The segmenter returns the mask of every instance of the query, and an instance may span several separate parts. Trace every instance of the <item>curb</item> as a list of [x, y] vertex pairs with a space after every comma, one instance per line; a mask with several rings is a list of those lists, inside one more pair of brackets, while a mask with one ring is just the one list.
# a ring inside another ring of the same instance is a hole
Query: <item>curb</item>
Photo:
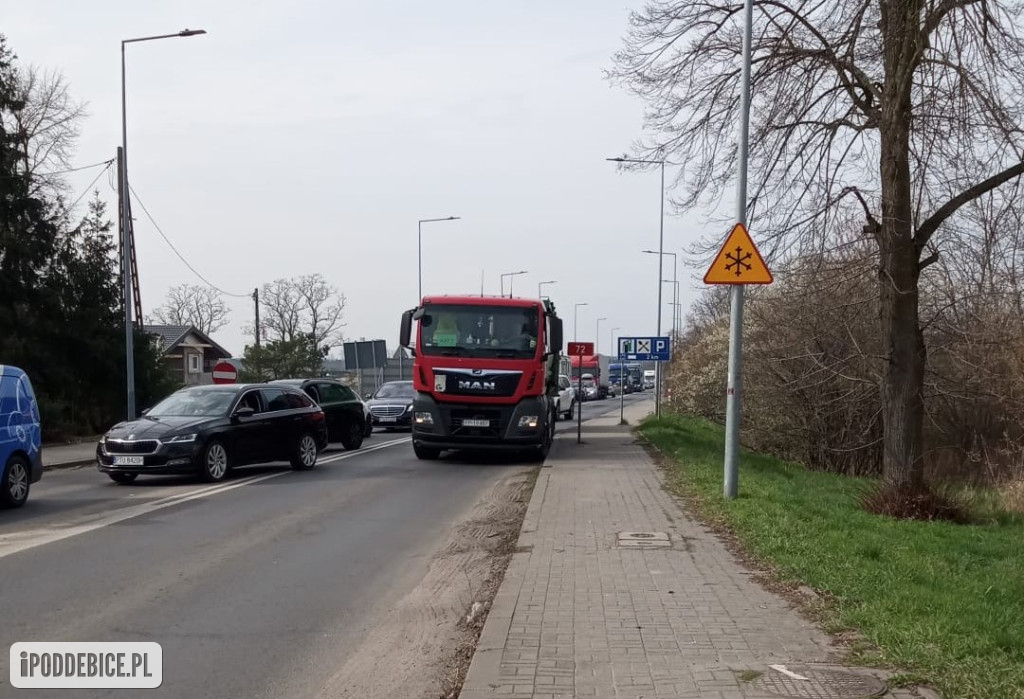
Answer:
[[[481, 633], [461, 690], [460, 699], [490, 696], [491, 684], [498, 681], [503, 653], [534, 545], [540, 510], [545, 499], [551, 471], [541, 470], [538, 475], [517, 541], [517, 546], [495, 597]], [[550, 455], [542, 466], [547, 466]]]
[[91, 465], [95, 464], [96, 460], [94, 457], [86, 460], [80, 460], [68, 462], [64, 462], [53, 464], [43, 464], [43, 472], [58, 470], [62, 470], [85, 466]]

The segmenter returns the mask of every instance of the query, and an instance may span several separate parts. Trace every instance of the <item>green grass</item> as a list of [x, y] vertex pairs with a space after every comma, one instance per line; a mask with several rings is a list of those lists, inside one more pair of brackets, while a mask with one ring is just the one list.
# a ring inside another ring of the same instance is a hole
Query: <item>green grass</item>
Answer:
[[876, 649], [853, 659], [890, 665], [935, 686], [945, 698], [1024, 698], [1024, 517], [998, 512], [986, 498], [976, 498], [984, 523], [964, 526], [941, 522], [900, 521], [868, 514], [859, 508], [857, 498], [872, 481], [809, 471], [776, 458], [743, 450], [740, 462], [739, 497], [729, 502], [722, 497], [723, 429], [704, 420], [664, 415], [660, 422], [650, 417], [641, 424], [640, 433], [670, 459], [668, 485], [674, 492], [692, 498], [702, 518], [727, 524], [749, 554], [771, 568], [781, 581], [806, 584], [825, 594], [824, 624], [828, 630], [857, 629]]

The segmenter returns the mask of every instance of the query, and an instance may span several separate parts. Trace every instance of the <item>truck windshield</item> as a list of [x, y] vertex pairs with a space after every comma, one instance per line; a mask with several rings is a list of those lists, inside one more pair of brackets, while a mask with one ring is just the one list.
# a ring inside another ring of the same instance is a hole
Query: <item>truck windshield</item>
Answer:
[[420, 320], [420, 341], [422, 353], [426, 355], [489, 358], [530, 359], [537, 353], [539, 314], [536, 308], [526, 307], [501, 307], [478, 305], [439, 305], [430, 305]]

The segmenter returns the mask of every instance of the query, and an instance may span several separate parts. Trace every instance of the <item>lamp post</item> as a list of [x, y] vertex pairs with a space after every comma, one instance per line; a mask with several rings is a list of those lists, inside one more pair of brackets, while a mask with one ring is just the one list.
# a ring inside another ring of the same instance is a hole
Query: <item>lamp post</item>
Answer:
[[616, 327], [611, 329], [610, 334], [610, 341], [613, 353], [617, 359], [618, 357], [618, 349], [617, 345], [615, 341], [615, 332], [622, 328]]
[[451, 216], [443, 218], [422, 219], [418, 221], [418, 279], [419, 279], [417, 304], [421, 301], [423, 296], [422, 287], [422, 224], [425, 223], [445, 221], [459, 220], [460, 217]]
[[538, 298], [543, 300], [542, 288], [544, 285], [548, 285], [558, 283], [554, 280], [549, 281], [545, 281], [538, 284]]
[[521, 275], [528, 273], [527, 271], [521, 269], [521, 271], [505, 273], [501, 275], [501, 295], [504, 296], [504, 278], [509, 277], [510, 279], [510, 299], [512, 295], [512, 279], [514, 276]]
[[[661, 255], [671, 255], [673, 259], [674, 276], [672, 281], [676, 283], [676, 294], [673, 300], [673, 305], [674, 309], [677, 309], [679, 304], [678, 291], [677, 255], [675, 252], [662, 252]], [[677, 331], [677, 316], [674, 312], [672, 325], [673, 327], [673, 335], [675, 335]], [[649, 254], [659, 254], [658, 251], [650, 250], [644, 250], [641, 252]]]
[[[647, 164], [659, 164], [661, 169], [661, 175], [659, 245], [658, 253], [659, 255], [657, 317], [657, 336], [661, 337], [662, 313], [662, 285], [660, 281], [663, 277], [663, 271], [662, 267], [664, 252], [664, 222], [665, 160], [647, 160], [619, 157], [617, 158], [607, 158], [609, 162]], [[660, 419], [661, 409], [661, 365], [659, 361], [656, 365], [656, 392], [655, 411], [656, 417]]]
[[[677, 319], [679, 316], [679, 307], [682, 305], [677, 301], [673, 301], [666, 304], [673, 308], [673, 335], [670, 341], [674, 346], [677, 329], [676, 317]], [[669, 284], [673, 284], [675, 289], [673, 298], [678, 299], [679, 295], [679, 282], [674, 280], [664, 279], [662, 283]]]
[[205, 34], [205, 30], [194, 30], [186, 29], [175, 33], [134, 38], [121, 41], [122, 133], [121, 179], [120, 186], [122, 193], [120, 216], [122, 235], [122, 273], [124, 288], [126, 365], [127, 418], [133, 421], [136, 417], [136, 400], [134, 358], [134, 344], [132, 314], [133, 301], [132, 294], [133, 287], [131, 262], [133, 254], [129, 204], [130, 190], [128, 186], [126, 83], [126, 44], [172, 38], [187, 37]]
[[585, 306], [589, 304], [586, 302], [579, 302], [574, 305], [574, 342], [578, 342], [578, 330], [577, 332], [578, 324], [578, 308], [581, 306]]
[[599, 335], [600, 323], [608, 318], [605, 317], [596, 319], [595, 342], [595, 354], [599, 354]]

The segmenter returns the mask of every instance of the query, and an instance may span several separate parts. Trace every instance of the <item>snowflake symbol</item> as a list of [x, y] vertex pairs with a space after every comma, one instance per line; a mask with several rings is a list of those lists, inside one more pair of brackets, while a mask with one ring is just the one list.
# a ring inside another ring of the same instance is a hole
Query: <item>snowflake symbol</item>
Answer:
[[748, 271], [752, 270], [752, 265], [746, 261], [753, 257], [752, 252], [742, 253], [742, 248], [737, 246], [735, 255], [727, 252], [725, 256], [728, 261], [726, 265], [726, 271], [730, 271], [735, 267], [735, 276], [740, 277], [744, 270]]

